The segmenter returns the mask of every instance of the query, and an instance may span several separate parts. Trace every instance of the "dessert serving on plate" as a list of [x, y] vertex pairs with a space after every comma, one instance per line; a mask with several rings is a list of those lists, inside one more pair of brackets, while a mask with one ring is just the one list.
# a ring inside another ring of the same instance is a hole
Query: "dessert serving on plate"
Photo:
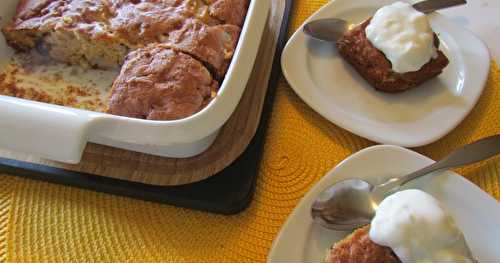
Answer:
[[440, 74], [449, 62], [446, 56], [439, 49], [440, 42], [437, 36], [432, 30], [425, 14], [417, 11], [409, 4], [401, 2], [396, 2], [381, 8], [370, 18], [347, 32], [342, 38], [337, 41], [337, 48], [342, 57], [354, 67], [358, 73], [372, 85], [377, 90], [388, 92], [400, 92], [416, 86]]
[[[86, 0], [21, 0], [18, 5], [16, 14], [11, 23], [2, 28], [7, 43], [16, 50], [24, 52], [34, 50], [55, 60], [69, 64], [92, 68], [111, 69], [125, 65], [113, 86], [108, 112], [124, 116], [160, 120], [168, 120], [185, 118], [201, 110], [215, 95], [233, 56], [247, 9], [248, 0], [182, 0], [178, 1]], [[148, 55], [155, 58], [148, 60]]]
[[[370, 24], [374, 23], [379, 8], [393, 5], [396, 0], [331, 0], [311, 16], [290, 38], [284, 50], [281, 58], [283, 73], [291, 87], [303, 101], [318, 113], [336, 125], [360, 136], [379, 143], [411, 147], [426, 145], [440, 139], [456, 127], [474, 107], [483, 91], [488, 78], [490, 59], [488, 49], [484, 42], [468, 30], [438, 12], [434, 12], [426, 16], [408, 7], [416, 20], [409, 20], [410, 16], [403, 16], [403, 24], [392, 22], [390, 27], [377, 27], [386, 40], [394, 38], [388, 45], [394, 45], [396, 55], [414, 41], [423, 45], [407, 55], [413, 60], [405, 60], [406, 53], [401, 53], [399, 62], [409, 62], [420, 69], [404, 73], [393, 72], [393, 65], [385, 54], [368, 41], [360, 37], [364, 34], [367, 38], [366, 29], [357, 28], [358, 38], [351, 37], [351, 46], [347, 45], [338, 48], [330, 42], [315, 41], [305, 33], [306, 26], [316, 21], [341, 20], [361, 26], [371, 16]], [[346, 33], [345, 27], [333, 27], [330, 31], [324, 22], [325, 27], [317, 27], [328, 39], [336, 42], [340, 36]], [[349, 52], [349, 56], [358, 63], [360, 71], [366, 71], [370, 75], [368, 82], [338, 51], [344, 48]], [[426, 31], [422, 34], [409, 34], [415, 29], [429, 29], [428, 24], [432, 26], [432, 31]], [[435, 36], [434, 32], [438, 37], [440, 43], [439, 49], [434, 46]], [[427, 47], [435, 47], [437, 58]], [[392, 92], [407, 90], [396, 93], [380, 92], [380, 88]], [[422, 36], [422, 41], [416, 41], [415, 35]], [[353, 29], [344, 37], [348, 37], [357, 30]], [[416, 5], [418, 9], [425, 11], [422, 6]], [[406, 34], [411, 41], [405, 41]], [[392, 31], [392, 27], [401, 29]], [[402, 27], [410, 24], [410, 28]], [[449, 2], [464, 2], [454, 0]]]
[[475, 262], [462, 233], [452, 218], [435, 198], [420, 190], [412, 189], [398, 192], [384, 199], [380, 204], [370, 226], [366, 226], [355, 231], [349, 236], [333, 245], [325, 257], [325, 262], [332, 263], [345, 263], [416, 262], [469, 263]]

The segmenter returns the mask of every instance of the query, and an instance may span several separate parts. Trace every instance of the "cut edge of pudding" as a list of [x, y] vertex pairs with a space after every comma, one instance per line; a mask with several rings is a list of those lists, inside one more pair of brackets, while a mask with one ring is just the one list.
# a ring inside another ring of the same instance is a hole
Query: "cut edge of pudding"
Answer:
[[377, 263], [381, 262], [388, 263], [394, 263], [401, 262], [393, 252], [391, 248], [382, 246], [375, 243], [370, 239], [369, 234], [370, 224], [356, 230], [343, 239], [333, 244], [331, 248], [327, 250], [324, 262], [329, 263]]

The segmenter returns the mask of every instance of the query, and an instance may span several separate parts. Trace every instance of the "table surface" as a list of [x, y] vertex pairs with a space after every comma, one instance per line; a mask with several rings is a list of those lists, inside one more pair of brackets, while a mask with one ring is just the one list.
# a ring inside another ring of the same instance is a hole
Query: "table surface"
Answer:
[[[196, 262], [264, 262], [273, 240], [286, 218], [306, 192], [329, 170], [349, 155], [374, 143], [354, 135], [332, 124], [314, 112], [295, 95], [284, 79], [279, 84], [267, 134], [254, 200], [248, 209], [240, 214], [232, 216], [216, 215], [67, 187], [23, 179], [6, 175], [0, 177], [0, 261], [21, 262], [27, 261], [64, 262], [78, 261]], [[486, 136], [500, 133], [500, 71], [493, 61], [488, 84], [476, 107], [456, 129], [436, 143], [413, 149], [436, 160], [453, 149]], [[500, 59], [499, 37], [495, 30], [500, 29], [500, 0], [470, 0], [466, 8], [454, 8], [443, 12], [454, 21], [472, 30], [488, 43], [494, 58]], [[458, 170], [464, 176], [500, 201], [500, 157]], [[296, 0], [290, 27], [290, 34], [313, 12], [324, 4], [327, 0]]]

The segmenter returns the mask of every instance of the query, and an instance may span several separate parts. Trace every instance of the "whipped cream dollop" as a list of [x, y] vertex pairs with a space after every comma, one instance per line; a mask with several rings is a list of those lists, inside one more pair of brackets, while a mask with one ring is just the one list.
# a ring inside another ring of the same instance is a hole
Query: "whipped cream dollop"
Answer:
[[403, 263], [430, 263], [434, 262], [447, 263], [470, 263], [474, 262], [470, 251], [466, 243], [463, 235], [456, 225], [452, 217], [445, 211], [440, 203], [432, 196], [420, 190], [416, 190], [412, 189], [398, 192], [388, 197], [382, 201], [371, 224], [369, 236], [372, 241], [380, 245], [390, 247]]
[[392, 71], [399, 73], [403, 73], [417, 71], [433, 58], [437, 57], [437, 51], [434, 45], [434, 35], [427, 19], [426, 15], [414, 9], [410, 4], [402, 2], [396, 2], [392, 4], [382, 7], [375, 13], [365, 31], [367, 39], [378, 49], [383, 52], [386, 57], [392, 64]]

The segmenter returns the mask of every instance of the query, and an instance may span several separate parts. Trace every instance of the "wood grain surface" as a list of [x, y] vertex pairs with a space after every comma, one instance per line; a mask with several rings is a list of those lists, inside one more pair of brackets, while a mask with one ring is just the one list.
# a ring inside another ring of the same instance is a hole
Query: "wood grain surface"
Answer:
[[205, 152], [195, 157], [178, 159], [161, 157], [89, 143], [86, 148], [81, 162], [76, 165], [65, 164], [5, 150], [0, 150], [0, 157], [55, 167], [80, 172], [154, 185], [177, 185], [195, 182], [208, 178], [231, 164], [246, 148], [255, 134], [258, 126], [267, 90], [281, 24], [285, 7], [285, 1], [273, 0], [271, 11], [258, 53], [254, 68], [249, 80], [245, 91], [237, 108], [231, 117], [221, 130], [213, 145]]

